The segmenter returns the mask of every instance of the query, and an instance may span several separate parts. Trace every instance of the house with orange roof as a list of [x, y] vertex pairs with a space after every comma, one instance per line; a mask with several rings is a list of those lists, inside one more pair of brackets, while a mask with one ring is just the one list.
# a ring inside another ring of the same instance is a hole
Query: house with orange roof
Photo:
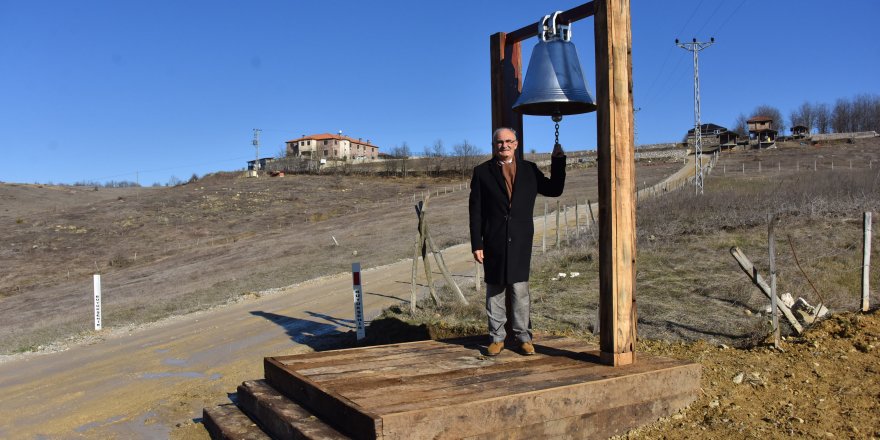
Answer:
[[355, 138], [343, 135], [341, 131], [337, 134], [324, 133], [306, 136], [286, 141], [286, 150], [288, 156], [302, 157], [311, 159], [344, 160], [362, 161], [367, 160], [374, 160], [379, 158], [379, 147], [370, 143], [369, 139]]

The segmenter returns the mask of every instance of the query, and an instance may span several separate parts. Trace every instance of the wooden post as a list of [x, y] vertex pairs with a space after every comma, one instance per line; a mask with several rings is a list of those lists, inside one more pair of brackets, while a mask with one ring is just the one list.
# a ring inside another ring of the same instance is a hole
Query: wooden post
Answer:
[[542, 237], [542, 253], [546, 253], [546, 245], [547, 223], [548, 203], [545, 199], [544, 208], [543, 222]]
[[635, 328], [634, 316], [635, 264], [636, 250], [634, 147], [630, 7], [629, 0], [595, 0], [594, 5], [594, 31], [596, 62], [597, 130], [599, 202], [600, 318], [600, 357], [603, 362], [612, 365], [626, 365], [634, 362]]
[[418, 263], [420, 251], [421, 236], [420, 232], [417, 233], [414, 245], [413, 264], [412, 263], [411, 284], [410, 309], [412, 315], [414, 315], [416, 311], [417, 295], [416, 287]]
[[[752, 263], [739, 248], [734, 246], [730, 250], [731, 254], [737, 261], [741, 268], [758, 288], [769, 298], [771, 294], [771, 288], [768, 286]], [[783, 303], [777, 299], [777, 303], [778, 307], [798, 334], [803, 334], [803, 328], [797, 320], [791, 310]]]
[[560, 209], [560, 201], [557, 200], [556, 213], [556, 218], [555, 245], [557, 249], [560, 245], [560, 214], [561, 216]]
[[579, 221], [578, 204], [578, 200], [576, 197], [575, 202], [575, 207], [574, 211], [575, 221], [575, 237], [579, 239]]
[[776, 288], [775, 236], [774, 234], [775, 214], [768, 214], [768, 244], [769, 254], [770, 284], [771, 296], [770, 294], [772, 317], [772, 323], [774, 339], [774, 347], [778, 349], [780, 346], [780, 329], [779, 324]]
[[443, 276], [446, 282], [464, 305], [468, 305], [468, 302], [460, 288], [452, 276], [446, 264], [441, 251], [437, 248], [432, 239], [428, 225], [423, 226], [425, 230], [426, 242], [429, 252], [433, 254], [435, 261], [440, 269]]
[[570, 242], [569, 239], [569, 235], [567, 210], [567, 206], [563, 204], [563, 211], [564, 233], [565, 239], [567, 246]]
[[475, 268], [475, 290], [478, 295], [481, 293], [482, 284], [480, 276], [480, 270], [481, 264], [475, 260], [474, 262]]
[[862, 311], [868, 312], [869, 308], [869, 296], [870, 274], [871, 239], [872, 233], [872, 212], [864, 212], [863, 223], [864, 234], [863, 255], [862, 280]]
[[596, 230], [597, 230], [595, 218], [591, 202], [588, 198], [587, 202], [587, 206], [589, 210], [590, 218], [590, 229], [591, 235], [594, 241], [596, 240]]
[[426, 277], [426, 281], [428, 285], [431, 296], [436, 304], [439, 305], [440, 301], [434, 288], [432, 273], [430, 262], [427, 256], [427, 238], [425, 217], [428, 203], [427, 197], [422, 204], [415, 206], [419, 215], [419, 232], [418, 251], [421, 255]]
[[522, 68], [521, 45], [519, 41], [507, 42], [507, 33], [500, 32], [490, 36], [491, 95], [492, 119], [492, 131], [501, 127], [513, 128], [517, 133], [519, 147], [516, 151], [517, 159], [522, 159], [525, 148], [522, 131], [523, 125], [523, 116], [511, 109], [521, 93], [522, 81]]

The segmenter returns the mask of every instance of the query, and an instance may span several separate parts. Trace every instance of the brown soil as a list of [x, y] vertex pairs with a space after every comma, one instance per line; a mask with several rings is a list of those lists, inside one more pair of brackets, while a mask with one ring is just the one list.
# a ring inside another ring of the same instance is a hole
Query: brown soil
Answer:
[[630, 433], [622, 437], [636, 439], [691, 438], [708, 439], [769, 438], [880, 438], [880, 336], [880, 313], [875, 310], [869, 314], [849, 313], [839, 314], [818, 324], [801, 337], [789, 338], [781, 344], [781, 352], [767, 345], [746, 349], [734, 349], [710, 345], [703, 341], [681, 344], [657, 341], [642, 341], [640, 349], [653, 354], [698, 361], [703, 367], [701, 396], [689, 408], [674, 416]]

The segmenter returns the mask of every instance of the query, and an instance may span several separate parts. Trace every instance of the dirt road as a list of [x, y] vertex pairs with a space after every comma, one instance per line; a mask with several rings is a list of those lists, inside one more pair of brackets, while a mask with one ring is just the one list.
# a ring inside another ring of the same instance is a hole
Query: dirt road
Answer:
[[[262, 357], [311, 351], [330, 335], [341, 335], [353, 329], [353, 306], [350, 274], [344, 273], [285, 288], [277, 292], [215, 309], [170, 319], [134, 331], [104, 335], [61, 352], [26, 356], [0, 363], [0, 438], [208, 438], [199, 421], [202, 408], [227, 402], [227, 397], [242, 381], [262, 377]], [[370, 318], [389, 305], [408, 301], [411, 260], [404, 261], [367, 271], [363, 275], [366, 315]], [[444, 249], [445, 260], [458, 281], [472, 282], [473, 266], [468, 243]], [[536, 220], [536, 236], [540, 237], [542, 222]]]
[[[262, 359], [266, 356], [310, 351], [325, 336], [347, 332], [353, 329], [353, 301], [350, 274], [339, 274], [288, 288], [278, 293], [207, 311], [173, 319], [131, 333], [112, 335], [90, 344], [77, 346], [62, 352], [33, 356], [0, 364], [0, 438], [166, 438], [172, 436], [187, 438], [203, 436], [202, 428], [192, 421], [200, 416], [203, 407], [228, 401], [225, 396], [244, 380], [262, 377]], [[385, 307], [408, 299], [411, 261], [404, 261], [365, 272], [363, 277], [367, 318], [373, 316]], [[468, 245], [459, 245], [444, 252], [451, 271], [461, 280], [474, 274]]]

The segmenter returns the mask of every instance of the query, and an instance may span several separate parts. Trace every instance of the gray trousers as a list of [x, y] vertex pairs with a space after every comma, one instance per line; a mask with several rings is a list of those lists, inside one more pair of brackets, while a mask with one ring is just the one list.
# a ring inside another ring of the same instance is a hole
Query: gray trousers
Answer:
[[515, 337], [521, 342], [531, 342], [530, 321], [530, 298], [528, 281], [511, 284], [503, 285], [486, 284], [486, 307], [488, 318], [489, 333], [493, 342], [500, 342], [505, 340], [506, 336], [505, 324], [508, 316], [507, 309], [507, 303], [511, 308], [511, 327]]

